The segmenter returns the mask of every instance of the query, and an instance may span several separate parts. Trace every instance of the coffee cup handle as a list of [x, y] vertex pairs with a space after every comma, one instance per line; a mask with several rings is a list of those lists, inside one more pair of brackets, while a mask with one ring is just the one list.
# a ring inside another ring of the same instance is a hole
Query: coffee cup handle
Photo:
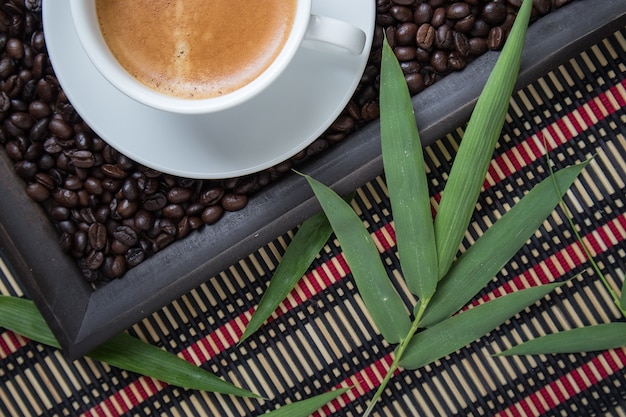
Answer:
[[319, 42], [336, 46], [353, 54], [360, 55], [363, 51], [366, 41], [366, 35], [364, 31], [357, 27], [349, 23], [325, 16], [311, 15], [304, 40]]

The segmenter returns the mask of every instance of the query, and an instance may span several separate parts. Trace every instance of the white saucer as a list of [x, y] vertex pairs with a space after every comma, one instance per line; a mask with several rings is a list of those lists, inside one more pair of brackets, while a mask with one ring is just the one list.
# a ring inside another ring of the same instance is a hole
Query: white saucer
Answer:
[[144, 165], [163, 172], [189, 178], [213, 179], [237, 177], [263, 170], [287, 159], [303, 149], [321, 135], [339, 115], [354, 93], [367, 63], [372, 42], [375, 20], [375, 1], [368, 0], [365, 8], [363, 0], [313, 0], [313, 12], [347, 21], [361, 28], [367, 35], [365, 51], [359, 56], [321, 51], [303, 47], [276, 83], [247, 103], [223, 112], [207, 115], [177, 115], [153, 109], [138, 103], [119, 92], [102, 77], [85, 54], [75, 32], [68, 0], [43, 2], [43, 17], [48, 53], [58, 79], [69, 100], [86, 123], [104, 140], [123, 154]]

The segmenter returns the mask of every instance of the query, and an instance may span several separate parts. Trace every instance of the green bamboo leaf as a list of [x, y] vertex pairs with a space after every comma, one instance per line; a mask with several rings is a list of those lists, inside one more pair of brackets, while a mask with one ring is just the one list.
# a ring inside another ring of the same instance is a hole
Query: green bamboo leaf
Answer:
[[587, 163], [583, 163], [566, 168], [554, 173], [554, 178], [548, 177], [536, 186], [480, 236], [469, 249], [456, 260], [447, 274], [440, 282], [437, 291], [431, 300], [420, 323], [421, 327], [429, 327], [449, 317], [466, 304], [502, 269], [527, 241], [559, 203], [560, 197], [554, 185], [554, 180], [563, 194], [566, 192]]
[[382, 53], [380, 99], [380, 116], [382, 155], [395, 226], [396, 243], [404, 278], [409, 289], [422, 300], [430, 298], [433, 294], [437, 285], [437, 254], [430, 202], [422, 148], [410, 95], [403, 73], [393, 52], [385, 39]]
[[263, 417], [307, 417], [309, 416], [329, 402], [341, 395], [347, 392], [351, 388], [343, 388], [328, 392], [303, 400], [282, 406], [275, 410], [262, 414]]
[[622, 311], [626, 310], [626, 279], [622, 284], [620, 299], [620, 306]]
[[411, 326], [408, 312], [405, 305], [393, 286], [388, 276], [377, 249], [369, 233], [354, 210], [332, 190], [309, 176], [302, 174], [311, 186], [325, 213], [341, 245], [344, 254], [364, 303], [378, 329], [386, 340], [390, 343], [399, 343], [407, 333]]
[[[241, 343], [258, 329], [276, 309], [292, 290], [324, 246], [332, 234], [332, 228], [325, 214], [321, 212], [302, 223], [284, 254], [273, 276], [239, 342]], [[354, 195], [352, 192], [345, 200], [350, 202]]]
[[527, 355], [592, 352], [618, 348], [626, 346], [626, 322], [615, 322], [613, 323], [602, 324], [568, 330], [542, 336], [528, 341], [513, 347], [495, 356]]
[[525, 0], [520, 9], [510, 34], [479, 98], [468, 124], [444, 189], [434, 224], [439, 266], [439, 278], [443, 277], [451, 265], [470, 221], [474, 208], [507, 113], [509, 101], [518, 75], [524, 43], [533, 0]]
[[[261, 398], [258, 395], [235, 386], [169, 352], [143, 342], [127, 334], [123, 333], [116, 336], [91, 352], [87, 356], [119, 368], [157, 379], [171, 385], [191, 389], [201, 390], [245, 397]], [[54, 347], [61, 347], [32, 301], [14, 297], [0, 296], [0, 326], [1, 326], [34, 341]]]
[[419, 333], [412, 338], [400, 361], [400, 366], [406, 369], [417, 369], [456, 351], [478, 339], [494, 329], [519, 312], [543, 297], [564, 283], [555, 283], [529, 288], [511, 293], [465, 311]]

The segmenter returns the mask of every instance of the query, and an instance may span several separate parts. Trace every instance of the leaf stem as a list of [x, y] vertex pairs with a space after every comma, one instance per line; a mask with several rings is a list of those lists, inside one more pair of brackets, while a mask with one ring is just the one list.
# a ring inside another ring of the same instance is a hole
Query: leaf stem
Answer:
[[612, 297], [615, 304], [620, 311], [623, 317], [626, 318], [626, 311], [621, 304], [620, 298], [601, 271], [590, 251], [588, 247], [582, 238], [576, 227], [568, 207], [563, 199], [561, 191], [555, 179], [551, 160], [547, 151], [547, 142], [544, 138], [544, 146], [546, 150], [546, 154], [548, 161], [547, 165], [550, 175], [553, 180], [554, 186], [559, 197], [559, 205], [563, 211], [566, 218], [577, 240], [581, 246], [586, 257], [591, 264], [593, 269], [596, 273], [603, 284]]
[[384, 378], [370, 402], [362, 417], [368, 417], [371, 413], [378, 400], [384, 391], [391, 378], [399, 366], [400, 361], [412, 338], [419, 328], [424, 312], [430, 301], [430, 297], [422, 301], [424, 302], [419, 303], [419, 307], [416, 312], [415, 318], [407, 334], [398, 346], [394, 355], [394, 359]]

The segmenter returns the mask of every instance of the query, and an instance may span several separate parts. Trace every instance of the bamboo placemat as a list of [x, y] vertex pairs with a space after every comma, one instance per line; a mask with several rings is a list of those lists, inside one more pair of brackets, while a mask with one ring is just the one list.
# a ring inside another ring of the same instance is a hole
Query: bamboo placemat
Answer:
[[[170, 351], [229, 380], [266, 396], [266, 402], [178, 389], [87, 359], [67, 362], [59, 351], [33, 342], [0, 328], [0, 414], [4, 416], [190, 416], [252, 416], [339, 386], [354, 388], [316, 413], [320, 416], [356, 416], [362, 413], [391, 362], [393, 348], [384, 341], [369, 320], [336, 240], [331, 239], [300, 283], [266, 325], [249, 340], [237, 347], [239, 338], [293, 233], [275, 240], [130, 329], [129, 333]], [[521, 288], [571, 278], [570, 283], [468, 346], [417, 371], [400, 371], [395, 375], [377, 407], [377, 416], [577, 416], [626, 415], [626, 347], [597, 353], [497, 358], [490, 355], [522, 341], [563, 329], [620, 320], [619, 312], [587, 261], [560, 208], [555, 210], [529, 242], [474, 300], [473, 305]], [[516, 94], [464, 245], [469, 244], [548, 173], [546, 153], [558, 169], [596, 156], [565, 197], [577, 226], [608, 281], [619, 290], [626, 270], [626, 30], [611, 36]], [[392, 220], [384, 180], [381, 176], [360, 189], [353, 204], [370, 230], [392, 277], [399, 278]], [[462, 133], [462, 127], [426, 149], [428, 175], [435, 209]], [[27, 297], [15, 276], [0, 262], [0, 294]], [[407, 300], [410, 294], [396, 281]]]

